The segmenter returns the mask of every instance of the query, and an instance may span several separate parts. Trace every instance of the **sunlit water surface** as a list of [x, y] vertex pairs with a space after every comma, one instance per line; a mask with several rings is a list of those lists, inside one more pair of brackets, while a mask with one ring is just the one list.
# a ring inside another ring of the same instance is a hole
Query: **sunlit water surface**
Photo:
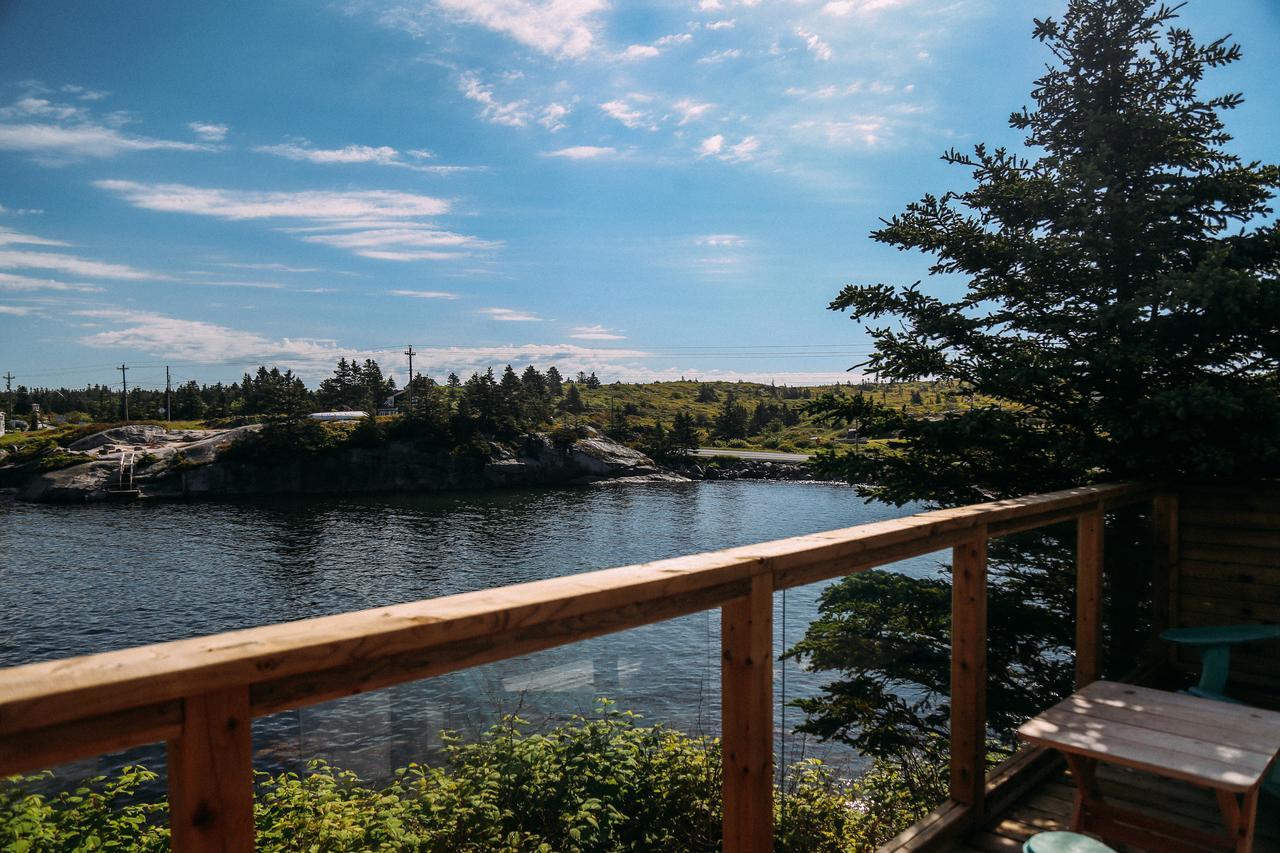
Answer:
[[[866, 504], [848, 487], [834, 484], [737, 481], [676, 484], [609, 484], [577, 489], [361, 497], [314, 497], [214, 503], [56, 507], [0, 501], [0, 665], [12, 665], [397, 603], [792, 536], [896, 517], [916, 510]], [[263, 770], [293, 769], [318, 756], [379, 782], [405, 762], [438, 759], [442, 729], [475, 738], [502, 714], [516, 712], [537, 728], [592, 709], [601, 696], [652, 721], [700, 734], [719, 733], [719, 611], [710, 611], [408, 685], [267, 717], [254, 723], [256, 761]], [[791, 663], [775, 665], [775, 721], [788, 763], [803, 753], [823, 756], [852, 772], [861, 762], [848, 751], [784, 736], [803, 716], [783, 704], [818, 691], [833, 674], [808, 672]], [[824, 583], [775, 594], [775, 653], [804, 636]], [[161, 770], [164, 750], [157, 745], [60, 768], [59, 777], [105, 771], [133, 760]], [[937, 571], [936, 557], [899, 562], [892, 569], [919, 576]]]

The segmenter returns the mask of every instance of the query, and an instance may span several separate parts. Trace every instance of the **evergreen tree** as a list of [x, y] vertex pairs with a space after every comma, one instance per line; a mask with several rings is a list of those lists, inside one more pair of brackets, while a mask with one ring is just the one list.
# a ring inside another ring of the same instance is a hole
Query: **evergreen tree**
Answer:
[[574, 414], [580, 414], [586, 410], [585, 404], [581, 397], [577, 383], [568, 383], [565, 395], [560, 405], [563, 411]]
[[546, 387], [548, 391], [553, 398], [560, 397], [563, 392], [563, 380], [561, 375], [555, 366], [550, 366], [547, 370], [545, 376]]
[[714, 431], [718, 437], [729, 440], [736, 439], [745, 439], [748, 433], [749, 415], [745, 407], [738, 402], [734, 393], [730, 391], [727, 395], [715, 420]]
[[714, 388], [710, 384], [702, 383], [699, 387], [696, 401], [702, 403], [718, 402], [719, 398]]
[[699, 436], [697, 427], [693, 418], [688, 412], [682, 411], [675, 415], [669, 439], [673, 452], [685, 457], [691, 451], [696, 449], [699, 445]]
[[[914, 420], [865, 396], [827, 396], [814, 403], [814, 413], [900, 431], [901, 440], [825, 459], [825, 469], [857, 483], [862, 494], [896, 503], [922, 499], [946, 506], [1109, 479], [1230, 478], [1275, 477], [1280, 471], [1280, 335], [1280, 228], [1268, 218], [1280, 168], [1242, 161], [1230, 152], [1221, 114], [1241, 103], [1241, 95], [1201, 96], [1204, 72], [1237, 61], [1240, 49], [1220, 39], [1203, 45], [1176, 24], [1176, 10], [1143, 0], [1071, 0], [1063, 20], [1035, 21], [1034, 35], [1056, 59], [1031, 92], [1036, 106], [1013, 113], [1010, 125], [1026, 134], [1027, 154], [978, 145], [971, 154], [949, 150], [942, 159], [972, 171], [972, 189], [923, 197], [872, 235], [880, 243], [934, 254], [929, 273], [968, 279], [963, 295], [950, 300], [919, 285], [851, 285], [830, 306], [866, 323], [877, 347], [867, 367], [892, 381], [942, 380], [981, 399], [998, 399], [1014, 406], [977, 404], [935, 420]], [[799, 652], [818, 668], [843, 671], [823, 695], [801, 704], [811, 714], [805, 729], [882, 754], [925, 743], [946, 721], [948, 583], [867, 571], [830, 588]], [[993, 542], [989, 601], [991, 721], [995, 733], [1009, 739], [1011, 726], [1069, 689], [1073, 583], [1069, 548], [1050, 531], [1026, 543]], [[1123, 670], [1134, 638], [1143, 560], [1114, 559], [1127, 569], [1109, 576], [1109, 663]], [[1132, 540], [1113, 527], [1109, 548]]]
[[589, 389], [597, 389], [601, 387], [601, 383], [593, 370], [586, 378], [584, 381], [585, 386]]

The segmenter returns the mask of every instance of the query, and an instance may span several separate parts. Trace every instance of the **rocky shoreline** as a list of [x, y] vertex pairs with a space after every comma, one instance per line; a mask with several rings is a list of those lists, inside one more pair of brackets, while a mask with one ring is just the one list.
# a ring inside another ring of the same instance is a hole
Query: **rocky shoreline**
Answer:
[[227, 450], [264, 428], [257, 424], [222, 430], [170, 430], [154, 425], [126, 425], [89, 435], [58, 451], [56, 460], [35, 459], [19, 465], [0, 463], [0, 488], [13, 491], [19, 501], [70, 504], [99, 501], [149, 499], [172, 500], [295, 494], [329, 494], [512, 488], [581, 485], [603, 482], [669, 482], [739, 480], [814, 480], [811, 470], [805, 464], [718, 457], [675, 461], [664, 465], [593, 430], [569, 444], [558, 443], [544, 433], [531, 433], [510, 444], [488, 443], [488, 454], [461, 454], [419, 447], [411, 442], [393, 441], [377, 447], [350, 447], [294, 458], [247, 462]]

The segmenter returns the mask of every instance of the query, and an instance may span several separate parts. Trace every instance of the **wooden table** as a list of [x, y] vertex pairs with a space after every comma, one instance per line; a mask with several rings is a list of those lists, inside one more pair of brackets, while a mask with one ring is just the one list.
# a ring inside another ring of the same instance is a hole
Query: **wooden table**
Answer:
[[[1146, 688], [1098, 680], [1024, 724], [1017, 731], [1022, 740], [1062, 752], [1077, 783], [1071, 829], [1153, 850], [1168, 851], [1202, 851], [1205, 847], [1249, 853], [1252, 849], [1261, 782], [1280, 748], [1280, 713]], [[1217, 835], [1121, 807], [1102, 799], [1094, 772], [1098, 760], [1188, 782], [1214, 791], [1228, 832]]]

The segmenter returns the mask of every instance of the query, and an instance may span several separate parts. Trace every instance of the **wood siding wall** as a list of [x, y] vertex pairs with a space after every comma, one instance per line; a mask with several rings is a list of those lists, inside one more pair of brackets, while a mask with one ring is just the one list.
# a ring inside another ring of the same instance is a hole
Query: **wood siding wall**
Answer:
[[[1179, 498], [1179, 560], [1172, 592], [1174, 625], [1189, 626], [1261, 623], [1280, 623], [1280, 482], [1259, 487], [1201, 487], [1182, 489]], [[1233, 651], [1229, 691], [1253, 703], [1276, 707], [1280, 699], [1280, 640], [1237, 646]], [[1176, 661], [1187, 670], [1198, 671], [1198, 661], [1194, 654], [1179, 653]]]

